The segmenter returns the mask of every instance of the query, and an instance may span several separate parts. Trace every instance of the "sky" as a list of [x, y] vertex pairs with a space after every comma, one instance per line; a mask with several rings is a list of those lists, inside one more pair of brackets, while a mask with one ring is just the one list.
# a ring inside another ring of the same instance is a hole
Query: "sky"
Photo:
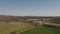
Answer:
[[0, 15], [8, 15], [21, 16], [60, 16], [60, 0], [0, 0]]

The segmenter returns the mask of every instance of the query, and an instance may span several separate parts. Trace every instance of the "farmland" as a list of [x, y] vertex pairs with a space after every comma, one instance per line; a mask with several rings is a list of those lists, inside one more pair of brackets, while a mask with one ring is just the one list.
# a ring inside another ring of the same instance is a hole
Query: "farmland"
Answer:
[[[57, 27], [60, 27], [60, 17], [38, 17], [38, 16], [4, 16], [2, 15], [2, 16], [0, 16], [0, 34], [11, 34], [11, 33], [15, 33], [15, 34], [60, 34], [59, 32], [60, 32], [60, 29], [56, 29]], [[43, 25], [47, 25], [47, 26], [43, 26]], [[50, 26], [53, 26], [53, 27], [50, 27]], [[54, 28], [56, 26], [56, 28]], [[50, 25], [50, 26], [49, 25]]]
[[4, 22], [0, 22], [0, 34], [10, 34], [11, 32], [18, 31], [19, 29], [20, 33], [25, 27], [25, 29], [29, 27], [32, 28], [34, 26], [27, 23], [19, 22], [7, 22], [9, 23]]

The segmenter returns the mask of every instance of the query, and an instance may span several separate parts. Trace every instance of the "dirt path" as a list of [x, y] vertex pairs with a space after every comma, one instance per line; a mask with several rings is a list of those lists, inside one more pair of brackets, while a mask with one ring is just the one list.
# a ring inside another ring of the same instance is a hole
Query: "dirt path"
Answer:
[[50, 25], [60, 27], [60, 24], [50, 23], [45, 23], [43, 24]]

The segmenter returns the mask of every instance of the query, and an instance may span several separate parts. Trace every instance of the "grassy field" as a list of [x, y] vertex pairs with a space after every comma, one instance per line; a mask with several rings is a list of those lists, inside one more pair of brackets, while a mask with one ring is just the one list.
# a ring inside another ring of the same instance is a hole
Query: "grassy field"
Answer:
[[43, 26], [39, 26], [33, 29], [22, 32], [19, 34], [60, 34], [60, 29], [58, 29], [51, 27]]
[[13, 32], [17, 30], [18, 32], [18, 30], [22, 31], [23, 29], [28, 27], [32, 27], [33, 26], [28, 23], [18, 22], [7, 22], [9, 23], [4, 22], [0, 22], [0, 34], [11, 34], [9, 33]]

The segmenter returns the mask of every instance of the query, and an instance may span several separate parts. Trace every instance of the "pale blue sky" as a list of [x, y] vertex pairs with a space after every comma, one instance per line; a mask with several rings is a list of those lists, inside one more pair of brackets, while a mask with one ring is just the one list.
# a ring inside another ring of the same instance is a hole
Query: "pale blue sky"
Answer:
[[0, 0], [0, 15], [9, 15], [22, 16], [60, 16], [60, 0]]

